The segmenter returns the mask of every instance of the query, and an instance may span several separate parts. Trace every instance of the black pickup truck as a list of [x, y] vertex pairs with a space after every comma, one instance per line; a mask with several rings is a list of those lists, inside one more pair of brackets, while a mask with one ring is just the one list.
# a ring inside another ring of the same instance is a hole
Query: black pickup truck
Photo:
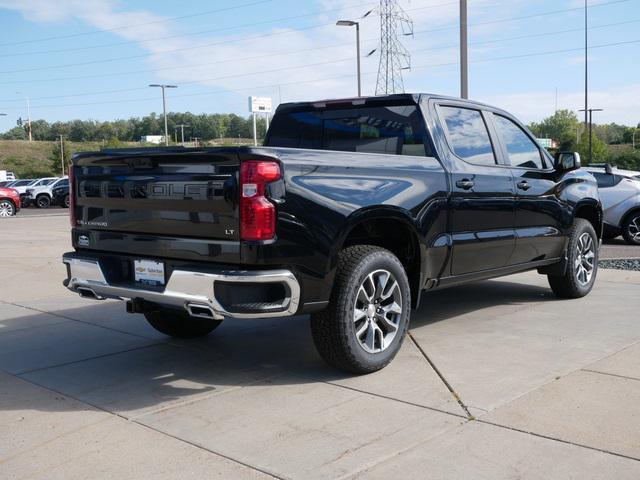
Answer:
[[408, 327], [410, 310], [429, 298], [425, 291], [535, 269], [548, 276], [550, 286], [559, 297], [577, 298], [588, 294], [595, 281], [603, 215], [594, 178], [580, 169], [579, 155], [565, 152], [552, 158], [519, 121], [505, 111], [475, 102], [426, 94], [404, 94], [374, 97], [287, 104], [278, 107], [263, 147], [127, 149], [78, 154], [73, 159], [70, 209], [74, 252], [64, 254], [68, 277], [63, 284], [84, 297], [125, 299], [129, 313], [142, 313], [158, 331], [181, 338], [207, 335], [226, 318], [259, 318], [310, 313], [313, 337], [320, 355], [333, 366], [355, 373], [371, 372], [386, 366], [398, 352]]

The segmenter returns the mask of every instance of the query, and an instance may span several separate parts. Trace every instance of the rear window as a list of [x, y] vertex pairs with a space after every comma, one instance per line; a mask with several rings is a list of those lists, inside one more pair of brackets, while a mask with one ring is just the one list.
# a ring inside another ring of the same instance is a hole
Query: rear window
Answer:
[[276, 116], [269, 132], [267, 146], [372, 153], [424, 156], [432, 156], [424, 131], [423, 120], [416, 105], [399, 105], [392, 106], [281, 112]]

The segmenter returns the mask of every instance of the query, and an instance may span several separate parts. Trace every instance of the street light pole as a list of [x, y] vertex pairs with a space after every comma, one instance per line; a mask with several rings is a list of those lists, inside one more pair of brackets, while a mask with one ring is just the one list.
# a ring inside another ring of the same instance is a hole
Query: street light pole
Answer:
[[179, 88], [175, 85], [159, 84], [150, 84], [149, 87], [157, 87], [162, 89], [163, 110], [164, 122], [164, 127], [165, 133], [164, 138], [165, 142], [165, 146], [168, 146], [169, 142], [168, 141], [168, 126], [166, 110], [166, 105], [165, 88]]
[[21, 95], [23, 95], [26, 101], [27, 106], [28, 120], [28, 132], [29, 140], [31, 143], [32, 139], [31, 118], [30, 111], [30, 102], [29, 97], [21, 92], [16, 92], [16, 94]]
[[[589, 114], [588, 115], [589, 135], [589, 164], [593, 163], [592, 162], [592, 116], [593, 112], [599, 112], [604, 110], [602, 109], [588, 109], [585, 111], [585, 115]], [[584, 110], [579, 110], [582, 111]]]
[[356, 26], [356, 38], [357, 60], [357, 87], [358, 97], [362, 97], [361, 86], [361, 65], [360, 42], [360, 33], [359, 22], [348, 20], [341, 20], [336, 23], [337, 26]]
[[468, 24], [467, 15], [467, 0], [460, 0], [460, 64], [461, 86], [461, 98], [468, 99], [468, 47], [467, 22]]

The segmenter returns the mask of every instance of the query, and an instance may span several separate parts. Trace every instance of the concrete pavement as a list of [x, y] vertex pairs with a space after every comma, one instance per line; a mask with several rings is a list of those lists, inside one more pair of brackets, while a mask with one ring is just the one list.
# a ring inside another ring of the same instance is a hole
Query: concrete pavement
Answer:
[[544, 277], [528, 273], [427, 294], [420, 311], [414, 312], [410, 334], [396, 360], [382, 372], [360, 377], [345, 376], [326, 367], [314, 350], [306, 317], [226, 322], [208, 338], [191, 341], [172, 340], [152, 330], [140, 315], [127, 315], [121, 302], [83, 300], [61, 287], [64, 270], [59, 256], [69, 248], [68, 220], [63, 216], [15, 218], [0, 222], [0, 474], [0, 478], [332, 478], [563, 478], [640, 478], [640, 323], [636, 314], [640, 306], [640, 272], [601, 270], [593, 293], [581, 300], [561, 301], [552, 296]]

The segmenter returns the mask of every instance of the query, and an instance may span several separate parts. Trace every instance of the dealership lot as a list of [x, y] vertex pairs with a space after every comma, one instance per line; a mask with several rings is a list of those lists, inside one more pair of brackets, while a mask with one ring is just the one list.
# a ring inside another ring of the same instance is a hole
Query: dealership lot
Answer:
[[348, 377], [326, 368], [314, 350], [306, 317], [227, 322], [211, 336], [197, 341], [172, 341], [148, 327], [142, 316], [125, 314], [122, 302], [84, 300], [62, 288], [64, 269], [59, 256], [69, 248], [69, 229], [65, 211], [27, 209], [28, 214], [0, 222], [0, 447], [0, 478], [130, 478], [154, 476], [161, 478], [269, 478], [386, 478], [391, 475], [412, 478], [640, 478], [640, 272], [601, 270], [594, 292], [582, 300], [555, 299], [543, 278], [533, 272], [427, 294], [420, 310], [413, 314], [411, 333], [397, 359], [383, 371], [364, 377]]

